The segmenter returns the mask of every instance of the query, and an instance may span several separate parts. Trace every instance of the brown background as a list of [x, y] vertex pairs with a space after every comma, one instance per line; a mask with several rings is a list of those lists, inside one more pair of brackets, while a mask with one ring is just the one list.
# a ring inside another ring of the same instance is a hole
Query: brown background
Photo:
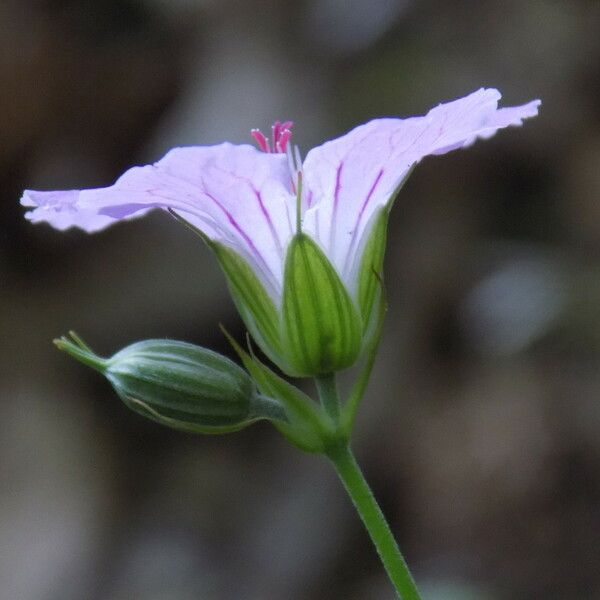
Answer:
[[411, 177], [392, 213], [386, 269], [391, 307], [374, 379], [360, 415], [354, 446], [429, 600], [592, 600], [600, 597], [600, 90], [600, 5], [590, 1], [305, 0], [296, 2], [209, 0], [2, 0], [0, 8], [0, 598], [8, 600], [342, 600], [393, 598], [375, 554], [326, 462], [294, 450], [265, 424], [225, 437], [195, 437], [169, 431], [126, 411], [104, 380], [52, 349], [51, 339], [74, 327], [98, 352], [108, 354], [137, 339], [168, 335], [230, 352], [216, 326], [222, 320], [239, 336], [243, 333], [215, 261], [198, 241], [163, 214], [92, 236], [27, 224], [17, 203], [23, 187], [47, 189], [106, 185], [130, 165], [158, 159], [171, 145], [249, 140], [250, 127], [268, 127], [275, 118], [295, 119], [295, 140], [305, 150], [374, 116], [420, 114], [433, 105], [488, 85], [502, 89], [507, 105], [543, 98], [541, 117], [463, 152], [426, 160]]

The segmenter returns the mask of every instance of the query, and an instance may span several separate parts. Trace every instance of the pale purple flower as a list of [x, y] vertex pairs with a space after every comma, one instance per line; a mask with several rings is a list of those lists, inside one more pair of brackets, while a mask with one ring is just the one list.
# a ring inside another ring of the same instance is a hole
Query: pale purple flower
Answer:
[[212, 240], [229, 247], [243, 257], [255, 272], [277, 306], [281, 297], [286, 248], [297, 230], [296, 213], [301, 172], [301, 230], [313, 238], [332, 262], [351, 294], [357, 289], [355, 273], [371, 218], [378, 208], [389, 203], [412, 167], [426, 156], [440, 154], [469, 145], [479, 138], [489, 138], [500, 128], [522, 124], [523, 119], [536, 116], [540, 100], [515, 107], [496, 108], [501, 95], [496, 89], [480, 89], [463, 98], [437, 106], [421, 117], [376, 119], [309, 151], [303, 163], [290, 146], [291, 122], [275, 123], [271, 143], [257, 129], [252, 132], [260, 148], [226, 143], [213, 146], [176, 148], [155, 164], [128, 169], [111, 187], [57, 192], [25, 191], [20, 203], [31, 208], [26, 217], [33, 222], [44, 221], [61, 230], [75, 226], [88, 232], [98, 231], [120, 220], [139, 216], [154, 208], [171, 209]]

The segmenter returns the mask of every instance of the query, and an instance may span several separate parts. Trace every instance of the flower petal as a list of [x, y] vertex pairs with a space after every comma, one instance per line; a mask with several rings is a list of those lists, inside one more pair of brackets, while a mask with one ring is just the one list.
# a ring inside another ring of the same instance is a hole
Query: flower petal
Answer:
[[513, 125], [521, 125], [524, 119], [536, 115], [540, 101], [536, 100], [522, 106], [498, 109], [497, 104], [501, 96], [496, 89], [481, 89], [465, 97], [433, 108], [426, 116], [403, 119], [376, 119], [354, 129], [347, 134], [310, 151], [304, 163], [304, 180], [310, 202], [304, 216], [303, 229], [319, 242], [348, 285], [353, 286], [351, 275], [362, 236], [370, 217], [377, 207], [388, 203], [413, 166], [427, 155], [444, 153], [457, 148], [467, 146], [477, 139], [491, 137], [498, 129]]
[[27, 215], [33, 222], [45, 221], [60, 229], [76, 226], [90, 232], [100, 230], [115, 222], [142, 214], [154, 208], [172, 209], [210, 238], [230, 246], [246, 258], [273, 294], [281, 287], [284, 251], [291, 236], [295, 200], [292, 194], [289, 169], [285, 155], [262, 153], [250, 146], [225, 143], [216, 146], [175, 148], [156, 164], [129, 169], [111, 187], [67, 192], [26, 192], [22, 200], [24, 205], [37, 207]]
[[[72, 227], [77, 227], [89, 233], [97, 232], [116, 222], [114, 218], [104, 215], [99, 215], [96, 210], [83, 208], [78, 205], [79, 190], [57, 191], [41, 191], [25, 190], [21, 199], [21, 205], [34, 209], [25, 213], [25, 217], [33, 223], [46, 222], [59, 230], [63, 231]], [[136, 216], [143, 214], [139, 212]]]

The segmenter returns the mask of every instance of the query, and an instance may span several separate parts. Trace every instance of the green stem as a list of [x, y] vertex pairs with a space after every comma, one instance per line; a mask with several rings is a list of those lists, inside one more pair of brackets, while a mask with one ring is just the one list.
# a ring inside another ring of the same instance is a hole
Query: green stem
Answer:
[[329, 374], [315, 379], [320, 401], [328, 414], [337, 426], [340, 416], [340, 404], [335, 374]]
[[333, 464], [337, 473], [350, 497], [372, 540], [393, 585], [401, 600], [421, 600], [417, 587], [383, 514], [348, 445], [348, 432], [344, 430], [340, 412], [340, 403], [335, 374], [315, 379], [320, 401], [335, 425], [337, 433], [330, 441], [326, 454]]
[[410, 572], [383, 514], [350, 449], [346, 444], [329, 450], [327, 454], [359, 514], [375, 546], [383, 564], [401, 600], [421, 600], [418, 590]]

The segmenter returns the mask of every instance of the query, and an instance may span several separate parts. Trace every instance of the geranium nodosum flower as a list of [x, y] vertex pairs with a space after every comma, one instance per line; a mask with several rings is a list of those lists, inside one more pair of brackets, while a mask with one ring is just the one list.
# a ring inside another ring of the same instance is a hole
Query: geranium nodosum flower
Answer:
[[319, 375], [345, 368], [357, 361], [381, 285], [378, 275], [383, 257], [387, 215], [396, 192], [414, 165], [427, 155], [441, 154], [493, 135], [499, 129], [513, 125], [537, 114], [539, 100], [517, 107], [497, 108], [500, 93], [494, 89], [480, 89], [465, 97], [433, 108], [424, 116], [405, 119], [389, 118], [375, 119], [308, 152], [304, 162], [290, 142], [291, 123], [274, 123], [271, 142], [256, 129], [252, 133], [260, 148], [224, 143], [216, 146], [175, 148], [155, 164], [129, 169], [111, 187], [57, 192], [25, 191], [21, 203], [32, 208], [25, 216], [34, 223], [44, 221], [61, 230], [74, 226], [89, 232], [98, 231], [120, 220], [136, 217], [154, 208], [168, 209], [194, 227], [213, 248], [226, 274], [234, 300], [248, 328], [260, 347], [285, 371], [294, 375]]

